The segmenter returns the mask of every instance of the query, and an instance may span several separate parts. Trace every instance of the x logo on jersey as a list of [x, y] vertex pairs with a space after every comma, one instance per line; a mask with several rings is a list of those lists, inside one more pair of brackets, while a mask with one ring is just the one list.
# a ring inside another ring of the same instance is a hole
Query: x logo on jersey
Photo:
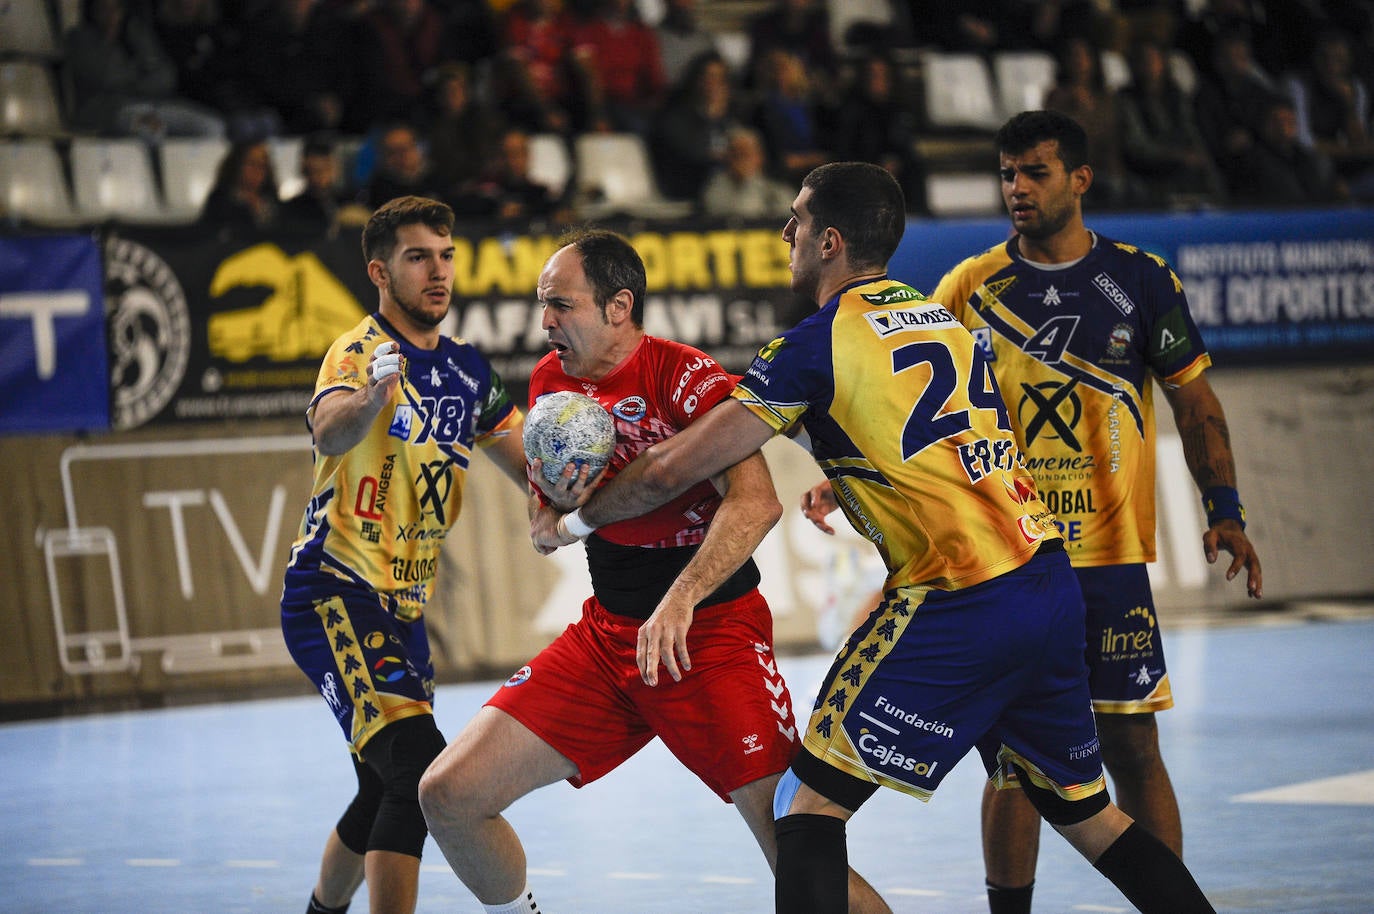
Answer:
[[[1061, 440], [1075, 451], [1083, 449], [1072, 432], [1082, 414], [1081, 402], [1074, 392], [1078, 382], [1076, 378], [1057, 386], [1054, 382], [1047, 382], [1037, 385], [1022, 383], [1023, 398], [1020, 412], [1024, 413], [1027, 406], [1033, 407], [1036, 414], [1024, 425], [1027, 447], [1033, 442], [1048, 423]], [[1058, 409], [1066, 400], [1072, 409], [1072, 417], [1068, 422]]]

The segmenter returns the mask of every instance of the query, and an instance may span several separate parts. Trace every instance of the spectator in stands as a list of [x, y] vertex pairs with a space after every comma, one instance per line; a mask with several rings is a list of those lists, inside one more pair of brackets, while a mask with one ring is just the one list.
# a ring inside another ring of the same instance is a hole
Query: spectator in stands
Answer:
[[495, 102], [511, 122], [519, 124], [534, 132], [564, 132], [581, 127], [588, 117], [583, 80], [572, 60], [572, 20], [558, 8], [557, 0], [517, 0], [507, 11], [501, 28], [505, 52], [497, 61]]
[[356, 49], [359, 65], [358, 91], [355, 97], [355, 127], [391, 120], [405, 120], [417, 124], [422, 117], [427, 83], [437, 66], [454, 58], [444, 44], [445, 25], [442, 13], [428, 0], [379, 0], [372, 10], [363, 16], [358, 25]]
[[1293, 101], [1285, 95], [1275, 94], [1266, 97], [1262, 114], [1261, 128], [1256, 142], [1237, 158], [1227, 176], [1236, 202], [1265, 207], [1326, 204], [1344, 201], [1349, 195], [1330, 159], [1317, 150], [1300, 143], [1297, 114]]
[[633, 132], [646, 137], [654, 115], [662, 103], [666, 84], [657, 38], [653, 30], [641, 22], [633, 0], [596, 0], [596, 13], [572, 26], [572, 50], [579, 69], [586, 74], [591, 102], [596, 114], [595, 126], [613, 131]]
[[792, 189], [769, 176], [765, 169], [765, 154], [762, 139], [755, 129], [737, 126], [729, 130], [725, 156], [725, 165], [708, 179], [701, 193], [701, 209], [707, 216], [751, 218], [787, 218], [794, 196]]
[[152, 23], [158, 39], [176, 68], [178, 93], [189, 100], [213, 109], [222, 109], [224, 100], [223, 87], [227, 50], [233, 43], [232, 31], [224, 25], [222, 14], [216, 0], [158, 0], [153, 10]]
[[439, 66], [434, 90], [434, 110], [429, 119], [429, 157], [437, 177], [451, 198], [467, 191], [472, 183], [479, 179], [495, 156], [502, 126], [498, 115], [487, 107], [472, 86], [470, 70], [466, 64], [450, 63]]
[[213, 184], [197, 221], [199, 229], [221, 240], [241, 240], [252, 239], [275, 227], [279, 213], [278, 186], [267, 143], [262, 139], [234, 143], [221, 161]]
[[1257, 141], [1264, 117], [1264, 107], [1269, 96], [1279, 92], [1277, 84], [1255, 61], [1247, 30], [1239, 29], [1216, 37], [1212, 42], [1212, 58], [1200, 79], [1195, 106], [1198, 124], [1211, 156], [1223, 173], [1230, 171]]
[[755, 115], [756, 124], [762, 132], [769, 155], [770, 169], [776, 176], [796, 186], [810, 170], [831, 160], [821, 141], [821, 107], [813, 92], [811, 79], [802, 61], [797, 55], [781, 49], [775, 49], [769, 53], [763, 68], [760, 100]]
[[565, 223], [569, 216], [564, 200], [548, 186], [530, 177], [530, 136], [519, 128], [509, 128], [502, 133], [498, 151], [486, 173], [473, 187], [455, 199], [455, 212], [461, 217], [478, 217], [506, 222], [518, 222], [527, 228], [532, 221]]
[[1312, 47], [1310, 60], [1303, 70], [1291, 74], [1287, 81], [1288, 92], [1294, 101], [1300, 143], [1313, 147], [1332, 161], [1338, 173], [1358, 199], [1368, 199], [1374, 195], [1374, 144], [1371, 140], [1369, 89], [1354, 70], [1350, 38], [1342, 31], [1330, 29], [1321, 33]]
[[669, 91], [675, 90], [689, 72], [692, 63], [702, 55], [716, 50], [713, 35], [699, 24], [697, 16], [698, 0], [666, 0], [666, 10], [663, 18], [656, 27], [655, 31], [659, 44], [665, 78]]
[[988, 54], [1008, 43], [1014, 32], [1004, 20], [1007, 13], [1001, 0], [962, 0], [952, 3], [945, 0], [912, 0], [913, 17], [917, 25], [918, 37], [946, 52]]
[[501, 41], [492, 5], [484, 0], [441, 0], [445, 18], [445, 43], [454, 58], [474, 68], [494, 57], [501, 49]]
[[835, 157], [841, 160], [862, 161], [880, 165], [895, 177], [902, 188], [909, 212], [924, 212], [925, 173], [914, 149], [919, 126], [916, 112], [905, 100], [910, 96], [898, 83], [898, 74], [891, 61], [878, 50], [860, 62], [857, 80], [840, 101], [835, 132]]
[[1099, 52], [1085, 38], [1073, 37], [1064, 42], [1058, 53], [1055, 82], [1046, 95], [1044, 107], [1070, 116], [1083, 127], [1088, 138], [1090, 159], [1093, 163], [1093, 181], [1086, 198], [1106, 207], [1130, 206], [1142, 202], [1143, 190], [1125, 167], [1120, 146], [1120, 127], [1116, 95], [1105, 87]]
[[752, 79], [756, 79], [770, 66], [766, 62], [773, 50], [782, 50], [794, 54], [800, 59], [805, 70], [818, 79], [826, 80], [837, 74], [838, 56], [831, 38], [829, 13], [823, 0], [779, 0], [749, 21], [750, 56], [749, 71]]
[[[244, 111], [267, 107], [278, 113], [286, 133], [294, 135], [342, 129], [357, 86], [356, 56], [350, 49], [353, 38], [352, 26], [338, 13], [317, 4], [314, 0], [267, 0], [244, 22], [244, 39], [236, 56], [235, 81], [240, 91], [236, 106]], [[347, 124], [361, 133], [367, 123]]]
[[725, 161], [727, 133], [739, 123], [733, 104], [733, 89], [728, 68], [718, 53], [710, 51], [693, 61], [682, 83], [669, 99], [656, 121], [650, 137], [650, 148], [660, 189], [669, 199], [694, 200], [698, 198], [705, 182]]
[[367, 211], [355, 203], [342, 181], [342, 171], [334, 144], [327, 136], [312, 136], [304, 142], [301, 159], [301, 172], [306, 187], [298, 194], [282, 203], [278, 221], [284, 231], [315, 237], [333, 237], [341, 225], [361, 225], [366, 222]]
[[376, 136], [377, 159], [375, 167], [360, 195], [359, 202], [372, 210], [397, 197], [409, 195], [426, 197], [447, 201], [442, 183], [434, 171], [413, 127], [404, 122], [397, 121], [382, 129]]
[[1167, 72], [1164, 50], [1152, 42], [1141, 42], [1132, 46], [1130, 57], [1132, 83], [1117, 94], [1121, 121], [1121, 150], [1126, 167], [1145, 187], [1148, 199], [1165, 206], [1221, 202], [1224, 189], [1195, 120], [1192, 102]]
[[81, 21], [66, 33], [64, 44], [64, 65], [71, 87], [72, 127], [80, 131], [121, 135], [139, 135], [153, 142], [164, 136], [225, 136], [225, 122], [216, 112], [176, 95], [177, 67], [161, 45], [149, 19], [131, 14], [126, 0], [83, 0]]

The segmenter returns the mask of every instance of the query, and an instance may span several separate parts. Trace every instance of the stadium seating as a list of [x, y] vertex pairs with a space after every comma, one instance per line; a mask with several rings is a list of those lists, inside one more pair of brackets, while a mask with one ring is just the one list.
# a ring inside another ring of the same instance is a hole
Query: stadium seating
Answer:
[[36, 60], [8, 60], [0, 64], [0, 133], [13, 136], [61, 136], [64, 132], [61, 110], [52, 74], [47, 64]]
[[1024, 110], [1034, 110], [1042, 108], [1045, 96], [1055, 79], [1056, 63], [1052, 55], [1041, 51], [1001, 51], [993, 53], [992, 66], [1000, 112], [1003, 118], [1008, 118]]
[[932, 216], [945, 217], [996, 215], [1003, 212], [1000, 182], [997, 174], [989, 170], [985, 172], [949, 172], [930, 174], [926, 181], [927, 206]]
[[15, 222], [27, 222], [42, 226], [60, 227], [79, 224], [82, 220], [75, 211], [60, 155], [51, 140], [31, 138], [11, 141], [0, 141], [0, 215]]
[[926, 116], [931, 127], [937, 129], [961, 129], [994, 130], [1002, 123], [1001, 113], [993, 87], [993, 80], [986, 62], [976, 54], [928, 52], [922, 55]]
[[304, 145], [304, 136], [281, 136], [269, 138], [268, 142], [269, 152], [278, 188], [279, 197], [284, 200], [297, 195], [305, 189], [306, 183], [301, 171], [301, 163]]
[[529, 140], [530, 159], [529, 164], [529, 176], [531, 180], [547, 186], [555, 196], [561, 196], [567, 188], [572, 175], [572, 163], [566, 140], [560, 135], [551, 133], [531, 134]]
[[60, 56], [60, 49], [46, 0], [0, 0], [0, 54], [33, 56], [53, 59]]
[[620, 214], [644, 218], [672, 218], [690, 215], [692, 203], [667, 200], [658, 190], [646, 144], [641, 136], [631, 133], [580, 134], [574, 141], [574, 159], [576, 178], [576, 198], [573, 204], [582, 218], [595, 219]]
[[226, 139], [208, 138], [169, 138], [162, 141], [159, 147], [163, 194], [167, 217], [174, 220], [189, 222], [196, 219], [213, 184], [220, 163], [228, 151], [229, 143]]
[[167, 215], [162, 203], [147, 146], [141, 140], [79, 137], [72, 140], [70, 152], [72, 180], [77, 212], [90, 221], [115, 221], [133, 223], [159, 223], [167, 221]]

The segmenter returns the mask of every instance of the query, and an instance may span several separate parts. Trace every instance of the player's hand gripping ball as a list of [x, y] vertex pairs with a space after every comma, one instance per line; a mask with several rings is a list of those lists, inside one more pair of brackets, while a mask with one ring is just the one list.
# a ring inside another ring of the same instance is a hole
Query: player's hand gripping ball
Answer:
[[590, 465], [589, 476], [594, 475], [609, 463], [615, 448], [615, 427], [613, 418], [595, 399], [573, 391], [557, 391], [540, 397], [529, 411], [524, 423], [523, 444], [528, 460], [541, 459], [544, 478], [552, 484], [559, 480], [566, 464], [575, 463], [579, 469], [584, 465]]

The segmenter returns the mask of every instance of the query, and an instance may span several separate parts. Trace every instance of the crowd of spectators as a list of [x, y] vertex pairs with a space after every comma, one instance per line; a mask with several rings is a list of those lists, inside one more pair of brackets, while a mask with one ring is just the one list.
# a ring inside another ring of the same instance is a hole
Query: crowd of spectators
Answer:
[[[83, 0], [81, 21], [64, 35], [63, 73], [71, 128], [97, 134], [226, 136], [234, 142], [205, 214], [237, 226], [306, 225], [407, 192], [445, 198], [464, 219], [570, 218], [569, 201], [529, 178], [529, 137], [552, 133], [568, 143], [587, 131], [633, 132], [645, 138], [663, 195], [713, 214], [748, 216], [779, 211], [777, 196], [818, 163], [856, 158], [884, 165], [902, 182], [914, 214], [922, 211], [927, 168], [917, 140], [932, 133], [921, 106], [919, 48], [990, 55], [1016, 49], [1053, 53], [1058, 67], [1044, 104], [1077, 117], [1089, 131], [1097, 177], [1095, 201], [1113, 207], [1321, 204], [1374, 199], [1374, 155], [1369, 108], [1374, 66], [1374, 0], [909, 0], [895, 0], [883, 28], [858, 26], [836, 47], [826, 0], [762, 2], [745, 29], [747, 53], [728, 63], [713, 32], [703, 26], [702, 0], [658, 0], [659, 22], [645, 22], [635, 0]], [[277, 199], [262, 141], [278, 135], [310, 136], [302, 167], [308, 190], [289, 205]], [[1103, 49], [1129, 60], [1129, 82], [1109, 88], [1102, 71]], [[332, 151], [330, 138], [363, 137], [358, 161], [345, 168]], [[1181, 86], [1171, 60], [1182, 55], [1196, 83]]]

